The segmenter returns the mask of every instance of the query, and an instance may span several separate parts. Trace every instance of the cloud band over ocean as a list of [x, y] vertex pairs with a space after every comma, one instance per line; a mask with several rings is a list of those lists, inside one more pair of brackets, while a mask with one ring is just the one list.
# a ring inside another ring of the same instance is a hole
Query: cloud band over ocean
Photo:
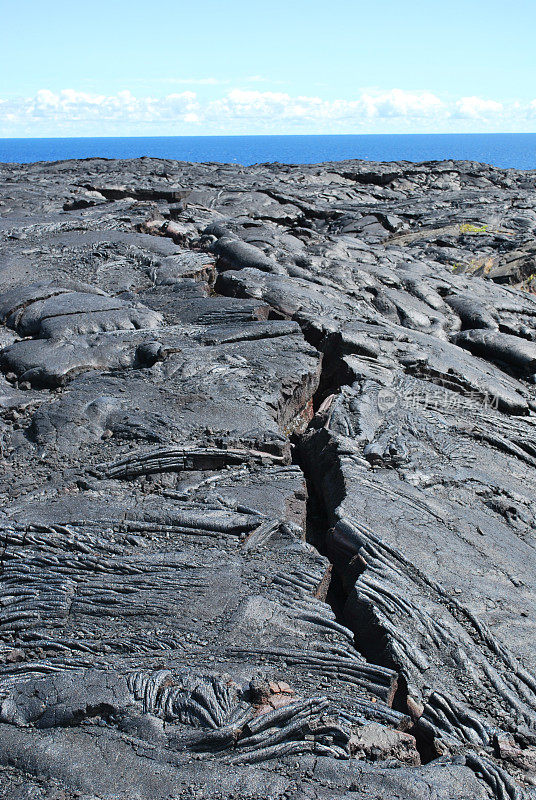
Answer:
[[[0, 98], [0, 136], [146, 135], [255, 134], [316, 132], [321, 133], [431, 132], [480, 130], [484, 125], [487, 130], [530, 131], [536, 122], [536, 100], [503, 102], [474, 96], [444, 99], [429, 91], [407, 91], [399, 89], [359, 91], [354, 99], [325, 100], [317, 96], [295, 96], [282, 92], [234, 88], [208, 100], [190, 89], [161, 96], [135, 96], [129, 89], [109, 95], [65, 89], [56, 93], [44, 88], [31, 97]], [[216, 83], [205, 79], [197, 82], [209, 85]]]

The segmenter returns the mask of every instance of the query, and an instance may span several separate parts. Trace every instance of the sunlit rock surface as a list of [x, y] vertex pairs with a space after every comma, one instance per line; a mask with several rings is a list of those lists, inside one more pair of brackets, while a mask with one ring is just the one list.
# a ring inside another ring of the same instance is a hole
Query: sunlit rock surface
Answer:
[[0, 581], [0, 797], [21, 800], [273, 799], [525, 800], [536, 795], [535, 585], [536, 456], [536, 173], [497, 169], [470, 162], [231, 166], [154, 160], [92, 160], [0, 166], [0, 386], [2, 571]]

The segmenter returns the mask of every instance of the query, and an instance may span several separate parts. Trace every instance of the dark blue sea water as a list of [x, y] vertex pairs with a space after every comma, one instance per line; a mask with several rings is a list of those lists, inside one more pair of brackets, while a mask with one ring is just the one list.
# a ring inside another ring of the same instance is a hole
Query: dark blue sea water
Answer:
[[536, 133], [517, 134], [438, 134], [245, 136], [165, 137], [0, 139], [0, 162], [16, 162], [49, 161], [88, 157], [125, 158], [149, 156], [196, 162], [213, 162], [236, 163], [246, 165], [269, 162], [294, 163], [313, 163], [351, 159], [386, 161], [398, 160], [419, 161], [454, 159], [479, 161], [502, 167], [514, 167], [520, 169], [536, 169]]

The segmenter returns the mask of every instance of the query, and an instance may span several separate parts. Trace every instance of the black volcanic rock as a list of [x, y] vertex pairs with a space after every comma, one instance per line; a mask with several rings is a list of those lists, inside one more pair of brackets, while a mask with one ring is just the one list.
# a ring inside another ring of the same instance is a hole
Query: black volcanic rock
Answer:
[[398, 163], [345, 162], [306, 166], [190, 164], [145, 158], [132, 161], [89, 160], [0, 166], [0, 390], [2, 567], [0, 585], [0, 799], [164, 800], [189, 798], [303, 800], [361, 799], [528, 800], [536, 791], [535, 529], [536, 525], [536, 297], [531, 290], [536, 264], [536, 174], [466, 162]]

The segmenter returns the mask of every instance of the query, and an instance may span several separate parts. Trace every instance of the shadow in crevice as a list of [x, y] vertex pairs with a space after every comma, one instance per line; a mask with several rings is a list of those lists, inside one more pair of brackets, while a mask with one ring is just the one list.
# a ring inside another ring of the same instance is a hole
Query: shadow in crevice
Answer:
[[[293, 452], [294, 462], [302, 469], [307, 487], [306, 540], [322, 554], [329, 559], [331, 564], [330, 579], [325, 599], [333, 611], [337, 622], [352, 631], [354, 648], [368, 663], [390, 669], [398, 674], [397, 686], [391, 705], [394, 710], [413, 718], [408, 702], [408, 686], [392, 651], [387, 633], [376, 617], [370, 604], [356, 591], [356, 582], [367, 567], [366, 562], [357, 557], [349, 562], [344, 570], [330, 558], [329, 541], [332, 524], [330, 512], [322, 495], [317, 490], [309, 468], [311, 460], [305, 456], [304, 449], [307, 445], [307, 433], [295, 437]], [[428, 730], [416, 720], [407, 732], [414, 737], [422, 765], [438, 757], [438, 753]], [[336, 506], [341, 498], [337, 498]]]

